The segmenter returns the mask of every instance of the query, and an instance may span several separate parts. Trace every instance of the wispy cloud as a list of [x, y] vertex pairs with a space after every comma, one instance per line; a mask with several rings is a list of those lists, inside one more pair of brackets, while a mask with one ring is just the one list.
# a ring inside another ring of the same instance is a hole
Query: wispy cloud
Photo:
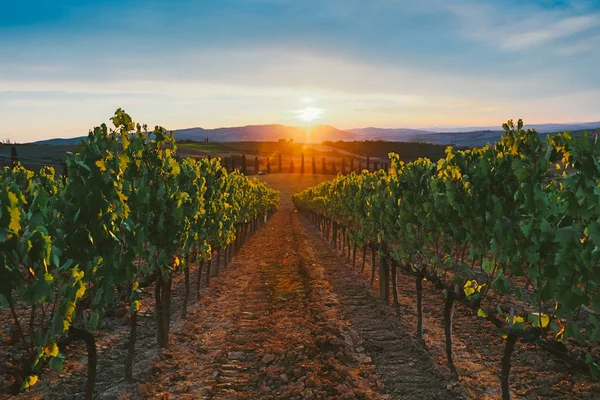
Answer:
[[464, 36], [488, 45], [494, 46], [505, 51], [521, 51], [552, 43], [557, 40], [571, 37], [577, 34], [591, 30], [600, 26], [600, 13], [576, 7], [558, 10], [526, 5], [520, 7], [516, 4], [507, 4], [503, 2], [491, 2], [485, 3], [470, 1], [444, 3], [440, 7], [455, 16], [458, 20], [460, 30]]

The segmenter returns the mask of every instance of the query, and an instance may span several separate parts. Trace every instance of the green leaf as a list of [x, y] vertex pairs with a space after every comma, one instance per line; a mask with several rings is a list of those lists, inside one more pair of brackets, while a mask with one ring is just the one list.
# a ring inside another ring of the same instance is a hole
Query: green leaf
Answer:
[[521, 222], [520, 224], [520, 228], [522, 232], [526, 238], [530, 238], [533, 227], [533, 220], [531, 219], [527, 222]]
[[63, 367], [64, 356], [61, 354], [57, 355], [59, 356], [53, 357], [51, 358], [49, 364], [50, 369], [57, 371], [62, 371]]

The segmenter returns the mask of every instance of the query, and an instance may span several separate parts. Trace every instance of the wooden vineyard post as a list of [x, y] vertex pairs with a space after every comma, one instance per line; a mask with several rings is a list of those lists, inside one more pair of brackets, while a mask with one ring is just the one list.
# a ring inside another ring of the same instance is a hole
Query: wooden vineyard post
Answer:
[[446, 296], [444, 310], [444, 325], [446, 344], [446, 354], [449, 368], [452, 373], [455, 377], [459, 377], [453, 360], [452, 347], [452, 330], [454, 310], [455, 303], [454, 292], [449, 286], [446, 290]]
[[389, 266], [387, 262], [387, 248], [386, 243], [382, 242], [379, 249], [379, 275], [380, 281], [379, 280], [380, 291], [380, 298], [387, 304], [389, 300], [389, 287], [390, 283], [389, 278]]

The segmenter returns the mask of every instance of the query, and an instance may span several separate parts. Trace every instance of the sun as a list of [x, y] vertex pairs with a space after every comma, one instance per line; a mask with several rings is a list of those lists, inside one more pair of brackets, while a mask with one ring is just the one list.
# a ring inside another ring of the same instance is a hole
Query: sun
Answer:
[[308, 122], [312, 121], [317, 118], [322, 114], [322, 110], [312, 107], [307, 107], [304, 109], [299, 111], [299, 118], [303, 120]]

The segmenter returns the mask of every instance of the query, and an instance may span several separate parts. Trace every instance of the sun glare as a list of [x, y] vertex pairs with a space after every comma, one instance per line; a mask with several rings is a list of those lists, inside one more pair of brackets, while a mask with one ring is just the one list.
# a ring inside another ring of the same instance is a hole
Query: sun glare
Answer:
[[299, 118], [303, 120], [308, 122], [312, 121], [317, 118], [322, 114], [322, 110], [321, 110], [317, 108], [310, 107], [306, 107], [306, 108], [300, 111], [299, 112]]

